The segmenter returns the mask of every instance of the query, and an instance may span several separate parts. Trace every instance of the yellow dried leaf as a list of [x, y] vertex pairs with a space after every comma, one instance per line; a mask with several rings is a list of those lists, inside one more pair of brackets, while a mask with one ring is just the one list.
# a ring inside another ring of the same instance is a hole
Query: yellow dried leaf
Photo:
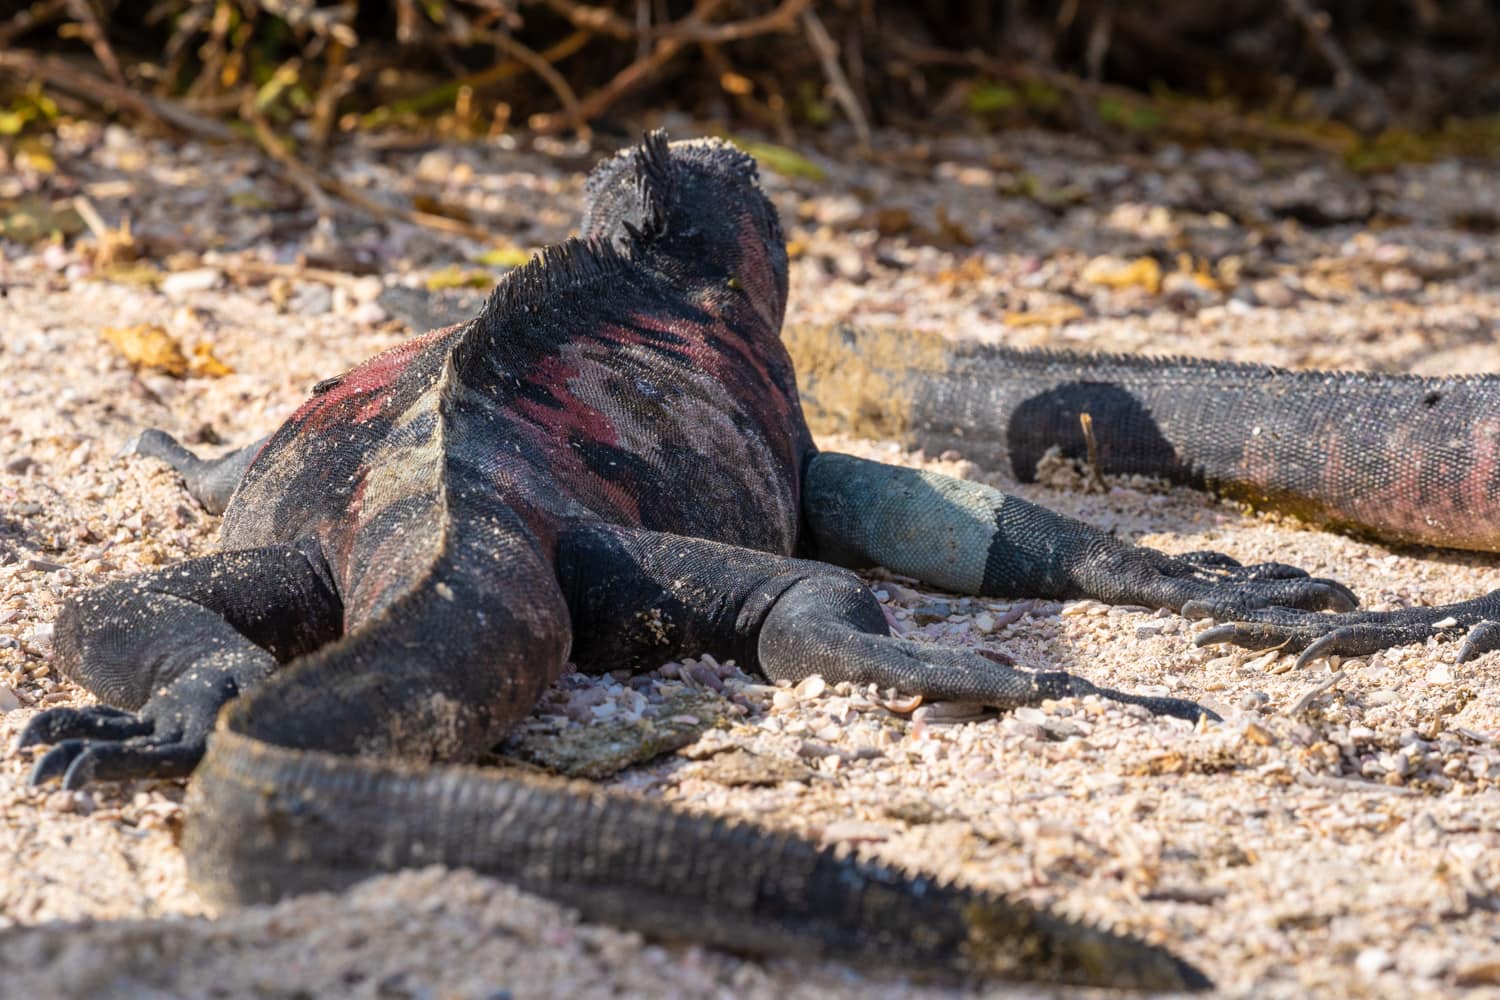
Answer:
[[1114, 289], [1139, 287], [1154, 295], [1160, 291], [1163, 276], [1160, 265], [1154, 258], [1142, 257], [1130, 262], [1122, 262], [1114, 258], [1102, 257], [1092, 261], [1084, 268], [1082, 276], [1085, 281]]
[[196, 375], [215, 377], [223, 377], [234, 373], [234, 369], [221, 361], [213, 354], [212, 345], [207, 342], [199, 342], [194, 348], [191, 363], [191, 371]]
[[738, 96], [750, 95], [754, 89], [754, 83], [750, 78], [731, 71], [726, 71], [720, 75], [720, 86], [728, 93]]
[[988, 273], [982, 260], [976, 256], [971, 256], [966, 258], [955, 267], [942, 270], [936, 276], [936, 280], [943, 285], [960, 286], [976, 283], [986, 278]]
[[50, 148], [50, 144], [39, 137], [25, 137], [18, 142], [13, 157], [16, 164], [21, 167], [42, 174], [52, 174], [56, 172], [56, 164]]
[[103, 338], [114, 346], [131, 363], [143, 368], [148, 368], [177, 377], [185, 376], [189, 366], [180, 344], [161, 327], [149, 324], [141, 324], [130, 327], [105, 327], [100, 331]]
[[467, 270], [454, 266], [431, 272], [424, 283], [429, 291], [437, 291], [456, 288], [490, 288], [494, 283], [495, 279], [493, 275], [487, 272]]
[[1191, 255], [1184, 253], [1178, 255], [1177, 262], [1178, 271], [1188, 275], [1199, 287], [1211, 292], [1218, 292], [1223, 290], [1223, 286], [1213, 273], [1207, 260], [1195, 261]]
[[54, 204], [47, 199], [27, 195], [19, 199], [0, 199], [0, 236], [18, 242], [29, 243], [58, 234], [71, 237], [84, 229], [84, 222], [68, 200]]
[[490, 267], [499, 267], [512, 268], [522, 266], [529, 262], [533, 255], [531, 251], [517, 246], [502, 246], [489, 249], [480, 254], [474, 261], [479, 264]]
[[240, 191], [230, 195], [229, 201], [232, 206], [247, 211], [264, 211], [274, 207], [274, 202], [260, 193], [253, 191]]
[[1008, 327], [1017, 328], [1059, 325], [1084, 318], [1084, 311], [1076, 305], [1063, 304], [1021, 312], [1017, 311], [1007, 312], [1004, 317], [1004, 322]]
[[137, 261], [126, 263], [117, 263], [96, 273], [99, 279], [124, 284], [149, 285], [153, 286], [159, 283], [162, 277], [160, 269], [150, 263]]

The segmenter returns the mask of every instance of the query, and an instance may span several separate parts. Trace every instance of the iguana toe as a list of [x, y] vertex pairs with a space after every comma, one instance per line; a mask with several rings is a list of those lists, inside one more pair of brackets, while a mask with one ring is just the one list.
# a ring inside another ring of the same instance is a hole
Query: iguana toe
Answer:
[[95, 780], [119, 780], [135, 778], [171, 778], [189, 775], [204, 753], [204, 744], [170, 740], [156, 740], [151, 737], [137, 737], [123, 742], [82, 739], [69, 739], [56, 744], [36, 762], [30, 776], [30, 785], [38, 786], [60, 776], [63, 790], [76, 790]]
[[41, 712], [32, 718], [20, 735], [16, 744], [17, 749], [39, 744], [51, 744], [71, 738], [122, 740], [152, 732], [152, 725], [133, 714], [107, 706], [99, 705], [82, 708], [57, 708]]
[[1455, 659], [1455, 663], [1464, 663], [1484, 653], [1500, 648], [1500, 621], [1484, 620], [1474, 625], [1465, 638]]

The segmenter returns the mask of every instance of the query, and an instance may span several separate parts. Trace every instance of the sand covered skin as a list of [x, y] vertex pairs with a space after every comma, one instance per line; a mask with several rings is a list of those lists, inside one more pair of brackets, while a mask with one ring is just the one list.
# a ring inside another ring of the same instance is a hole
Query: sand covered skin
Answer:
[[[985, 645], [1030, 666], [1072, 669], [1102, 684], [1200, 699], [1226, 721], [1198, 728], [1088, 698], [964, 722], [937, 706], [894, 715], [868, 692], [814, 683], [778, 690], [716, 661], [675, 664], [647, 678], [569, 679], [512, 747], [594, 726], [652, 718], [695, 697], [702, 725], [684, 750], [606, 779], [628, 790], [785, 829], [1058, 907], [1162, 941], [1207, 971], [1229, 996], [1442, 995], [1500, 987], [1500, 745], [1500, 655], [1454, 666], [1455, 644], [1432, 644], [1289, 671], [1290, 660], [1190, 645], [1199, 624], [1147, 609], [950, 596], [874, 575], [871, 585], [914, 641]], [[1048, 135], [929, 140], [889, 135], [879, 165], [824, 162], [825, 180], [768, 178], [793, 247], [791, 320], [898, 323], [996, 342], [1436, 373], [1500, 371], [1500, 251], [1493, 240], [1500, 182], [1492, 168], [1444, 162], [1363, 178], [1305, 158], [1213, 150], [1124, 156]], [[128, 214], [141, 262], [101, 263], [86, 246], [0, 245], [0, 738], [8, 746], [36, 709], [88, 701], [49, 668], [50, 628], [61, 600], [80, 587], [209, 551], [216, 527], [159, 462], [113, 456], [140, 426], [159, 425], [207, 450], [266, 434], [322, 379], [407, 336], [376, 300], [382, 288], [475, 269], [478, 248], [426, 231], [346, 219], [321, 224], [242, 154], [142, 139], [120, 129], [78, 125], [61, 137], [53, 175], [0, 170], [0, 205], [39, 192], [54, 201], [83, 194], [111, 226]], [[78, 793], [25, 787], [29, 753], [0, 758], [0, 920], [14, 926], [87, 921], [0, 937], [5, 994], [168, 995], [544, 996], [658, 992], [685, 995], [866, 995], [904, 991], [899, 973], [752, 962], [578, 923], [563, 910], [465, 873], [417, 872], [374, 881], [344, 899], [314, 897], [204, 921], [174, 845], [183, 786], [174, 782], [105, 783]], [[1350, 583], [1371, 609], [1442, 603], [1500, 587], [1496, 558], [1372, 545], [1259, 516], [1188, 492], [1128, 481], [1091, 494], [1064, 468], [1055, 485], [1022, 487], [956, 456], [914, 456], [880, 441], [837, 439], [823, 445], [984, 480], [1170, 552], [1215, 547], [1247, 562], [1277, 559]], [[350, 183], [461, 207], [518, 248], [557, 241], [577, 223], [586, 150], [489, 147], [350, 148], [336, 169]], [[104, 328], [158, 330], [182, 348], [183, 377], [136, 368]]]

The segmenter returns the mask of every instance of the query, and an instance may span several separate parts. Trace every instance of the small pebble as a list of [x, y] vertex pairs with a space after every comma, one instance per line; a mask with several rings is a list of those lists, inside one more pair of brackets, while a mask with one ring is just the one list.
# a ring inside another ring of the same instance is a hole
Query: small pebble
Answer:
[[814, 674], [800, 681], [794, 690], [797, 698], [801, 700], [813, 700], [822, 696], [827, 691], [827, 683], [821, 675]]
[[1368, 948], [1361, 951], [1355, 959], [1356, 968], [1365, 976], [1371, 978], [1392, 967], [1394, 963], [1391, 954], [1383, 948]]
[[892, 832], [889, 828], [873, 823], [856, 820], [839, 820], [823, 827], [821, 839], [824, 844], [841, 843], [876, 843], [889, 839]]
[[210, 290], [219, 286], [223, 274], [216, 268], [200, 268], [171, 273], [163, 277], [158, 288], [164, 295], [175, 297], [194, 292]]

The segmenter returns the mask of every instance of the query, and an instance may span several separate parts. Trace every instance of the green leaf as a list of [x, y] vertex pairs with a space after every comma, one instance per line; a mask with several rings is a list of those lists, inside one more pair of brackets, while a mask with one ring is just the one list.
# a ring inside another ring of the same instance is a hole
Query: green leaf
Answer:
[[988, 114], [1012, 109], [1020, 103], [1020, 95], [1010, 87], [993, 83], [980, 83], [971, 88], [967, 103], [969, 112], [976, 114]]
[[729, 137], [732, 143], [755, 158], [761, 166], [782, 176], [819, 181], [825, 179], [826, 173], [819, 165], [786, 146], [735, 137]]

